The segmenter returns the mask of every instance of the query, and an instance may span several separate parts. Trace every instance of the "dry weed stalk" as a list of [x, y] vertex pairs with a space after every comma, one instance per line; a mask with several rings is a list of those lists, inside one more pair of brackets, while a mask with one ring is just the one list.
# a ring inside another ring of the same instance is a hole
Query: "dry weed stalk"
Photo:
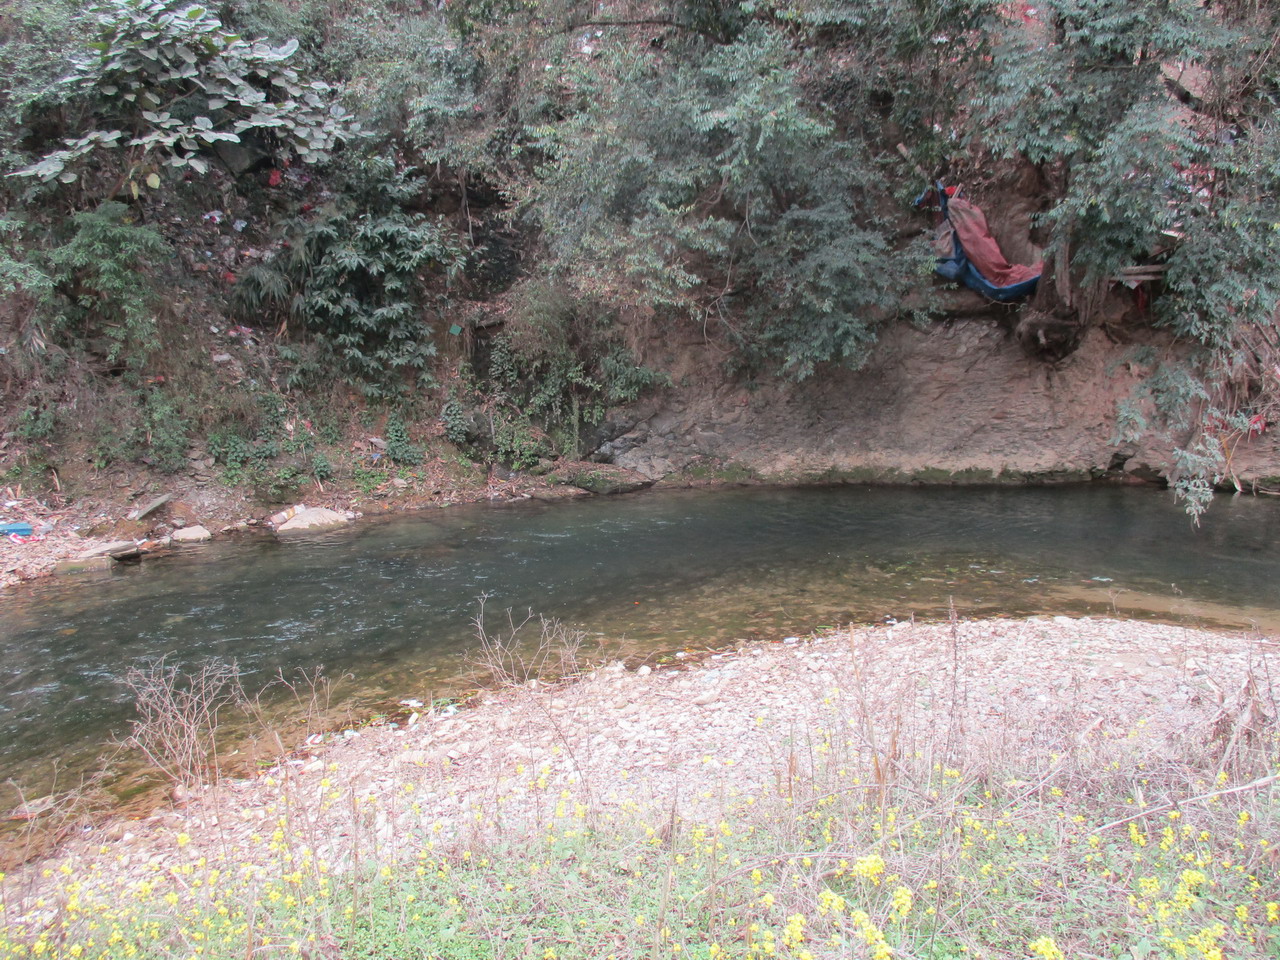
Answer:
[[191, 788], [216, 776], [216, 737], [222, 709], [245, 700], [237, 663], [211, 659], [204, 662], [193, 672], [187, 675], [161, 658], [146, 666], [130, 668], [123, 681], [134, 694], [138, 718], [132, 722], [133, 731], [124, 744], [136, 746], [156, 768], [176, 784]]
[[508, 688], [526, 685], [533, 681], [555, 684], [580, 678], [592, 665], [590, 659], [585, 656], [586, 632], [566, 626], [561, 620], [528, 612], [522, 621], [516, 622], [510, 608], [506, 612], [506, 632], [490, 632], [485, 623], [484, 598], [473, 621], [479, 647], [467, 657], [468, 664], [484, 673], [498, 686]]
[[[239, 702], [240, 710], [259, 732], [259, 736], [270, 743], [276, 760], [286, 769], [285, 760], [294, 749], [286, 745], [285, 739], [304, 741], [335, 727], [330, 714], [336, 683], [354, 678], [351, 674], [345, 674], [336, 681], [324, 675], [322, 666], [309, 671], [299, 670], [294, 678], [286, 677], [282, 670], [254, 696], [244, 696]], [[351, 722], [349, 705], [343, 723]]]
[[[1229, 703], [1221, 696], [1219, 710], [1210, 722], [1207, 740], [1212, 755], [1216, 757], [1218, 773], [1231, 772], [1238, 776], [1267, 767], [1266, 745], [1269, 733], [1274, 737], [1277, 715], [1274, 693], [1269, 697], [1263, 695], [1270, 689], [1269, 676], [1266, 685], [1260, 681], [1255, 664], [1251, 663], [1233, 703]], [[1270, 699], [1271, 712], [1266, 711]]]

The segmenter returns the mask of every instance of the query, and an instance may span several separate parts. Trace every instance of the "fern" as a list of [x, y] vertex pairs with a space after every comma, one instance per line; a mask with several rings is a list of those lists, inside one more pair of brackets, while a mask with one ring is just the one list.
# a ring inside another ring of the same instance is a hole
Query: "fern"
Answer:
[[246, 274], [235, 293], [233, 306], [245, 319], [266, 314], [294, 319], [309, 333], [325, 356], [339, 367], [346, 379], [372, 398], [388, 398], [401, 394], [426, 378], [430, 359], [435, 355], [428, 290], [418, 277], [432, 274], [446, 279], [461, 269], [465, 257], [443, 222], [403, 211], [396, 205], [412, 197], [421, 186], [409, 172], [399, 171], [388, 161], [371, 159], [355, 163], [348, 175], [348, 190], [335, 211], [314, 222], [294, 224], [288, 250]]

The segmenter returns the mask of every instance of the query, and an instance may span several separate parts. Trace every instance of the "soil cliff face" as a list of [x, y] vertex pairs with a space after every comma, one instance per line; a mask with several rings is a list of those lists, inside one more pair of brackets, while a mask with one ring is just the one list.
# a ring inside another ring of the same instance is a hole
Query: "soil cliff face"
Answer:
[[[665, 358], [675, 387], [647, 407], [633, 411], [628, 431], [602, 447], [598, 455], [655, 479], [675, 473], [736, 470], [770, 480], [914, 480], [939, 482], [1084, 479], [1110, 473], [1157, 480], [1170, 452], [1156, 443], [1124, 444], [1114, 439], [1117, 402], [1131, 394], [1143, 371], [1126, 362], [1127, 350], [1093, 328], [1070, 358], [1051, 366], [1027, 356], [1006, 329], [988, 319], [962, 319], [919, 328], [899, 324], [886, 330], [870, 362], [859, 371], [832, 369], [801, 384], [770, 380], [751, 387], [720, 373], [721, 355], [712, 344], [687, 344], [670, 349]], [[1280, 449], [1271, 434], [1237, 443], [1231, 462], [1236, 476], [1245, 484], [1280, 474]]]

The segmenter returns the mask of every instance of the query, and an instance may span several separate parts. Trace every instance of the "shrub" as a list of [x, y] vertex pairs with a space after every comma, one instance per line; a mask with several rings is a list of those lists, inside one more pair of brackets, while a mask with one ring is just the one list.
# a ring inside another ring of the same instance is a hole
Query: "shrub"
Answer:
[[463, 252], [442, 222], [404, 209], [421, 188], [421, 182], [386, 159], [367, 158], [354, 162], [347, 172], [347, 186], [334, 211], [312, 222], [297, 224], [290, 234], [287, 251], [246, 273], [237, 286], [233, 307], [245, 318], [259, 318], [265, 313], [299, 322], [349, 381], [371, 397], [391, 397], [409, 389], [408, 374], [421, 381], [435, 352], [428, 306], [430, 296], [420, 277], [432, 274], [450, 277], [464, 264]]
[[[666, 383], [666, 377], [642, 365], [622, 341], [619, 325], [610, 309], [586, 300], [576, 299], [568, 292], [548, 284], [533, 283], [521, 290], [506, 332], [491, 340], [481, 366], [493, 411], [494, 437], [501, 458], [522, 469], [532, 466], [546, 453], [581, 454], [581, 436], [585, 427], [601, 423], [607, 408], [636, 400], [646, 391]], [[465, 423], [456, 428], [465, 434]]]
[[111, 364], [122, 363], [134, 370], [140, 368], [157, 342], [153, 291], [148, 280], [148, 267], [170, 250], [160, 234], [135, 222], [126, 205], [107, 201], [94, 210], [72, 215], [73, 237], [47, 254], [48, 271], [55, 289], [63, 298], [62, 311], [53, 326], [65, 341], [104, 355]]
[[[126, 176], [158, 164], [205, 173], [209, 164], [203, 154], [212, 143], [239, 142], [245, 133], [271, 137], [309, 163], [327, 157], [337, 143], [351, 136], [350, 115], [335, 103], [329, 84], [301, 76], [287, 64], [298, 48], [296, 39], [278, 47], [262, 41], [247, 41], [225, 27], [209, 8], [176, 0], [106, 0], [86, 10], [92, 41], [71, 56], [71, 72], [61, 83], [79, 107], [78, 120], [93, 127], [72, 129], [63, 149], [53, 150], [14, 175], [71, 182], [78, 178], [77, 166], [83, 159], [108, 149], [119, 150], [127, 163]], [[160, 186], [154, 170], [144, 180], [149, 186]]]
[[410, 441], [407, 429], [402, 418], [397, 413], [388, 417], [385, 430], [387, 447], [386, 454], [391, 461], [400, 466], [415, 466], [423, 463], [424, 455], [422, 449]]

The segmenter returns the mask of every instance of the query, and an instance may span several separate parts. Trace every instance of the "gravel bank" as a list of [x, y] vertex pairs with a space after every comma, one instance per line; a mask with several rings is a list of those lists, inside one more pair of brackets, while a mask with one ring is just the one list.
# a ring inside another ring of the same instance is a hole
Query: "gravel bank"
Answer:
[[951, 745], [949, 761], [973, 770], [1043, 766], [1046, 756], [1121, 744], [1145, 762], [1175, 762], [1213, 750], [1214, 721], [1237, 710], [1248, 676], [1253, 675], [1261, 701], [1274, 716], [1280, 667], [1280, 642], [1143, 622], [1056, 617], [867, 627], [828, 636], [749, 645], [676, 666], [632, 670], [609, 664], [568, 685], [495, 689], [463, 711], [423, 712], [405, 724], [314, 736], [288, 760], [257, 777], [182, 792], [174, 807], [141, 820], [110, 822], [83, 833], [46, 867], [69, 861], [105, 879], [166, 876], [197, 860], [265, 865], [285, 846], [301, 845], [339, 870], [361, 851], [377, 848], [381, 858], [409, 857], [429, 842], [463, 841], [478, 831], [520, 832], [564, 797], [582, 798], [598, 809], [635, 805], [697, 817], [702, 807], [778, 789], [786, 778], [873, 746], [890, 756]]

